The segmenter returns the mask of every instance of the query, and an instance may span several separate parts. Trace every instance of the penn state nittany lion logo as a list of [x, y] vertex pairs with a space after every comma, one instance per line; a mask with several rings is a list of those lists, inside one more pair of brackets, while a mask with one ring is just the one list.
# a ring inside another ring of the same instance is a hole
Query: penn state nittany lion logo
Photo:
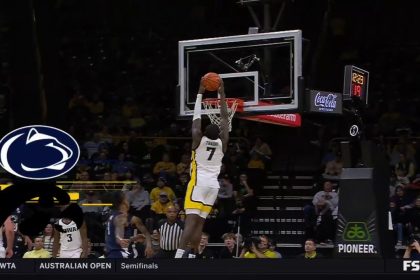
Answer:
[[75, 139], [67, 133], [59, 129], [53, 127], [38, 125], [19, 128], [9, 133], [0, 140], [0, 165], [7, 171], [16, 176], [27, 179], [41, 180], [54, 178], [64, 174], [73, 168], [79, 159], [80, 151], [79, 147]]

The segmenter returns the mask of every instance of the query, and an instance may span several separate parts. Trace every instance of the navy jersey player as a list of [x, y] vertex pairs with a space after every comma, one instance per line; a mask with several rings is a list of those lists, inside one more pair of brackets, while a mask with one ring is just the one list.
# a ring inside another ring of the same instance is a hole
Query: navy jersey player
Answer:
[[106, 227], [105, 238], [107, 258], [129, 258], [130, 256], [129, 247], [130, 243], [135, 242], [137, 239], [142, 237], [141, 234], [136, 234], [137, 230], [141, 232], [146, 237], [146, 244], [145, 253], [146, 257], [151, 257], [153, 254], [150, 235], [146, 228], [139, 218], [128, 214], [129, 204], [123, 192], [115, 192], [113, 199], [113, 209], [109, 218], [108, 219]]

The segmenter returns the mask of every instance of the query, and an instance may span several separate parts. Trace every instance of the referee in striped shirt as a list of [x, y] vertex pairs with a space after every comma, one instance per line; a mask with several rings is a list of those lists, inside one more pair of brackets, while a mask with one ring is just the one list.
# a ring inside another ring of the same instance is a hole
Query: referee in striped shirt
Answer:
[[166, 220], [161, 220], [158, 225], [158, 229], [160, 236], [160, 250], [156, 256], [156, 258], [168, 259], [169, 258], [174, 258], [177, 249], [183, 232], [184, 224], [181, 220], [177, 219], [178, 212], [174, 206], [169, 206], [166, 211]]

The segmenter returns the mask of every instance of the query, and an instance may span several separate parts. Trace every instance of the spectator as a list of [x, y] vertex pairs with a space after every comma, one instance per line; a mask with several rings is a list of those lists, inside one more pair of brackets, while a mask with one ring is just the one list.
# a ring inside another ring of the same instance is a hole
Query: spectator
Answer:
[[164, 153], [162, 157], [162, 160], [156, 163], [153, 169], [153, 173], [156, 174], [156, 175], [162, 173], [160, 172], [164, 172], [172, 176], [175, 175], [176, 171], [176, 164], [170, 161], [170, 157], [168, 153]]
[[92, 99], [87, 101], [86, 105], [89, 109], [90, 113], [94, 115], [102, 115], [104, 111], [104, 104], [102, 100], [100, 100], [100, 96], [98, 94], [94, 94], [92, 98], [90, 98]]
[[183, 232], [184, 224], [183, 222], [177, 219], [177, 212], [174, 206], [172, 204], [166, 208], [165, 215], [166, 213], [166, 220], [159, 221], [158, 229], [160, 236], [160, 248], [161, 248], [159, 252], [156, 256], [156, 258], [163, 258], [167, 259], [174, 258], [177, 249]]
[[401, 161], [401, 154], [403, 154], [406, 159], [410, 161], [416, 160], [415, 159], [416, 150], [412, 143], [409, 142], [408, 138], [408, 134], [404, 134], [399, 137], [398, 142], [392, 149], [391, 155], [390, 156], [391, 160], [391, 164], [394, 165]]
[[190, 164], [190, 158], [189, 154], [184, 154], [181, 156], [181, 160], [180, 163], [178, 163], [176, 167], [177, 173], [178, 175], [185, 174], [189, 174]]
[[178, 176], [178, 182], [175, 184], [174, 189], [174, 190], [176, 197], [180, 198], [184, 198], [186, 193], [189, 181], [189, 175], [185, 173], [183, 173]]
[[150, 206], [151, 208], [150, 197], [148, 191], [144, 190], [143, 186], [138, 178], [136, 178], [136, 183], [133, 187], [132, 190], [127, 192], [126, 195], [128, 201], [130, 206], [130, 211], [129, 211], [131, 214], [140, 218], [144, 221], [146, 222], [146, 219], [150, 217]]
[[151, 210], [154, 215], [154, 221], [156, 222], [165, 217], [165, 213], [166, 213], [168, 208], [170, 207], [174, 207], [173, 203], [169, 200], [167, 192], [161, 191], [159, 197], [159, 199], [151, 205]]
[[395, 173], [396, 177], [395, 178], [395, 186], [400, 186], [404, 188], [410, 184], [410, 180], [405, 170], [400, 168], [396, 168]]
[[247, 152], [237, 144], [229, 143], [228, 149], [226, 153], [225, 154], [224, 161], [225, 165], [229, 166], [228, 171], [229, 174], [235, 176], [233, 177], [238, 177], [241, 173], [242, 171], [247, 169], [248, 161], [249, 161], [248, 156], [248, 152]]
[[406, 248], [405, 252], [403, 256], [404, 259], [419, 260], [420, 260], [420, 246], [418, 241], [414, 239], [415, 240], [411, 240], [409, 244]]
[[79, 195], [83, 198], [86, 192], [86, 189], [89, 189], [94, 186], [91, 185], [86, 183], [86, 182], [90, 181], [90, 174], [88, 171], [84, 170], [77, 174], [76, 175], [76, 181], [80, 181], [85, 183], [74, 182], [74, 184], [70, 185], [67, 190], [75, 191], [79, 192]]
[[209, 234], [203, 232], [201, 236], [201, 239], [199, 244], [198, 251], [196, 255], [196, 258], [201, 259], [213, 259], [214, 257], [212, 250], [207, 247], [209, 239]]
[[109, 152], [107, 149], [103, 148], [98, 154], [95, 153], [92, 157], [92, 163], [94, 175], [98, 178], [103, 176], [103, 174], [111, 170], [112, 168], [112, 162], [108, 157]]
[[158, 201], [158, 198], [161, 192], [163, 192], [167, 193], [170, 200], [173, 201], [174, 201], [176, 197], [174, 192], [173, 191], [170, 187], [166, 185], [167, 183], [166, 177], [164, 176], [160, 176], [157, 182], [157, 187], [153, 188], [150, 193], [150, 199], [152, 203]]
[[222, 237], [222, 238], [224, 241], [224, 245], [225, 245], [221, 250], [219, 254], [219, 258], [223, 259], [230, 258], [235, 258], [237, 255], [237, 248], [236, 235], [233, 233], [225, 233]]
[[327, 150], [323, 157], [321, 161], [321, 165], [326, 168], [326, 164], [329, 162], [334, 160], [336, 156], [339, 152], [339, 148], [337, 143], [333, 142], [332, 142], [328, 145]]
[[124, 154], [124, 160], [131, 163], [136, 162], [137, 158], [134, 151], [132, 151], [131, 145], [134, 145], [131, 143], [135, 143], [133, 141], [127, 142], [128, 141], [123, 141], [123, 142], [119, 144], [118, 151], [119, 154]]
[[96, 194], [93, 190], [89, 190], [86, 194], [86, 198], [78, 202], [84, 214], [85, 213], [100, 213], [103, 211], [103, 207], [102, 206], [94, 205], [96, 204], [100, 204], [103, 202], [97, 198]]
[[415, 165], [413, 161], [407, 158], [407, 157], [404, 153], [400, 153], [399, 156], [399, 160], [395, 166], [395, 172], [398, 170], [402, 171], [401, 172], [401, 177], [407, 177], [410, 182], [414, 177], [415, 175]]
[[282, 256], [276, 249], [276, 242], [272, 239], [270, 238], [268, 239], [269, 243], [269, 250], [273, 252], [275, 255], [276, 253], [276, 258], [282, 258]]
[[416, 177], [411, 184], [405, 185], [403, 185], [404, 189], [409, 190], [413, 190], [411, 191], [418, 192], [420, 189], [420, 174], [417, 174]]
[[132, 162], [128, 161], [125, 160], [125, 155], [124, 153], [121, 153], [118, 155], [118, 159], [113, 163], [112, 168], [112, 172], [117, 173], [119, 177], [120, 176], [124, 176], [125, 173], [131, 172], [134, 170], [134, 166]]
[[241, 226], [243, 234], [248, 235], [250, 231], [251, 220], [255, 213], [256, 209], [256, 200], [254, 194], [254, 190], [249, 186], [248, 182], [248, 178], [246, 174], [241, 174], [239, 177], [239, 183], [236, 185], [233, 193], [235, 198], [236, 204], [236, 209], [232, 213], [241, 217]]
[[34, 239], [33, 246], [33, 250], [31, 251], [26, 252], [23, 256], [23, 258], [51, 258], [51, 254], [45, 248], [44, 250], [43, 238], [39, 236]]
[[248, 163], [248, 168], [251, 169], [258, 169], [265, 170], [265, 165], [263, 161], [259, 155], [260, 154], [254, 153], [253, 154], [252, 152], [251, 157]]
[[304, 217], [305, 221], [306, 233], [307, 237], [313, 237], [316, 231], [317, 239], [321, 242], [333, 243], [331, 242], [334, 237], [335, 230], [334, 221], [337, 215], [338, 209], [338, 194], [335, 192], [333, 192], [333, 186], [331, 181], [325, 181], [324, 183], [323, 190], [316, 193], [312, 201], [312, 205], [308, 205], [304, 207]]
[[103, 142], [101, 140], [101, 136], [99, 133], [95, 133], [93, 137], [93, 139], [87, 141], [82, 145], [85, 150], [86, 150], [88, 154], [88, 158], [91, 159], [93, 155], [99, 152], [101, 147], [103, 146]]
[[44, 249], [46, 249], [52, 256], [52, 252], [54, 241], [54, 228], [52, 224], [47, 224], [43, 232], [42, 239], [44, 245]]
[[107, 144], [108, 145], [112, 144], [113, 142], [113, 137], [109, 132], [109, 127], [105, 125], [102, 125], [100, 132], [98, 132], [99, 138], [100, 139], [99, 141]]
[[308, 240], [307, 238], [304, 244], [304, 248], [305, 252], [299, 255], [299, 258], [310, 259], [316, 259], [323, 258], [323, 256], [316, 251], [316, 243], [314, 239], [309, 238]]
[[407, 211], [413, 207], [411, 199], [406, 195], [404, 189], [400, 186], [395, 189], [395, 196], [391, 197], [390, 204], [390, 209], [392, 217], [392, 222], [395, 230], [397, 234], [397, 245], [401, 247], [403, 240], [403, 232], [404, 226], [407, 222]]
[[341, 153], [338, 152], [333, 160], [327, 162], [326, 165], [324, 173], [324, 175], [331, 176], [338, 176], [341, 174], [343, 167], [342, 157]]
[[132, 129], [137, 129], [141, 128], [146, 125], [146, 121], [143, 116], [140, 112], [136, 112], [133, 116], [129, 118], [129, 127]]
[[265, 161], [271, 160], [272, 153], [271, 149], [268, 144], [263, 141], [261, 137], [257, 137], [255, 143], [250, 152], [251, 156], [253, 154], [257, 154]]
[[231, 215], [234, 209], [235, 205], [235, 203], [233, 195], [233, 186], [230, 178], [226, 173], [220, 181], [220, 188], [217, 197], [217, 203], [220, 217], [223, 218], [229, 218]]
[[148, 173], [144, 174], [141, 181], [142, 181], [142, 184], [145, 189], [146, 190], [150, 192], [156, 186], [155, 181], [152, 175]]
[[254, 195], [254, 191], [248, 184], [248, 178], [246, 174], [241, 174], [239, 177], [239, 183], [234, 190], [234, 196], [235, 198], [244, 199], [255, 196]]
[[139, 107], [133, 99], [134, 98], [128, 97], [125, 100], [125, 102], [122, 107], [122, 116], [123, 116], [128, 119], [136, 115], [139, 111]]
[[411, 210], [410, 208], [407, 214], [408, 218], [409, 232], [410, 235], [414, 234], [420, 236], [420, 196], [418, 196], [415, 201], [414, 206]]
[[258, 237], [259, 241], [256, 245], [254, 242], [251, 243], [249, 248], [243, 248], [241, 253], [240, 258], [276, 258], [278, 257], [276, 253], [275, 253], [269, 249], [269, 242], [267, 237], [263, 235], [262, 235]]
[[157, 255], [160, 250], [160, 235], [158, 230], [156, 229], [155, 228], [152, 232], [151, 239], [152, 239], [152, 243], [153, 257], [155, 257]]

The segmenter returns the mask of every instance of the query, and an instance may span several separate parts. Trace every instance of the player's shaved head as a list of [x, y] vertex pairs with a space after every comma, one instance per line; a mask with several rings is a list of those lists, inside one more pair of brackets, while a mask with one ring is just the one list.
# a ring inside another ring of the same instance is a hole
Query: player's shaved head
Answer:
[[210, 139], [213, 140], [217, 140], [215, 139], [219, 138], [220, 131], [219, 127], [215, 124], [209, 124], [205, 129], [204, 135]]

